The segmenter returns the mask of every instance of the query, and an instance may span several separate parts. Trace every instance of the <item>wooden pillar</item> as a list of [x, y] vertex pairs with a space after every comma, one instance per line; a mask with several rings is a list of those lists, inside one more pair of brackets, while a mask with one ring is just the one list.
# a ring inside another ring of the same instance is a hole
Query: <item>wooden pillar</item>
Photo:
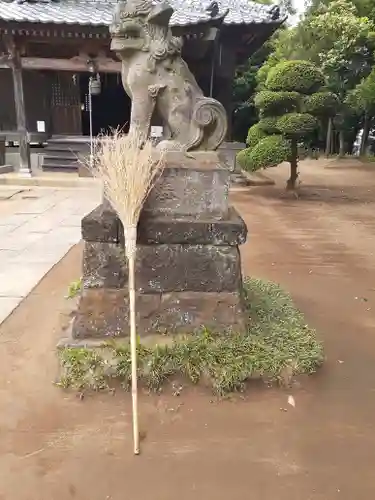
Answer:
[[20, 164], [19, 173], [26, 176], [32, 176], [31, 165], [29, 137], [26, 125], [26, 118], [22, 72], [22, 67], [20, 53], [13, 39], [7, 39], [6, 42], [7, 47], [10, 57], [9, 61], [13, 77], [14, 97], [16, 114], [17, 128], [19, 144]]

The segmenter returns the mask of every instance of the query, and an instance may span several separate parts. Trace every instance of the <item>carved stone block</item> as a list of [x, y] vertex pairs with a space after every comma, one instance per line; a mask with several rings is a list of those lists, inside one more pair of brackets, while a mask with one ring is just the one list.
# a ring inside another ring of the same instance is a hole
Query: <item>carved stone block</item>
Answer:
[[171, 217], [192, 216], [201, 219], [209, 217], [213, 219], [225, 219], [228, 214], [228, 198], [229, 172], [217, 162], [210, 161], [201, 169], [196, 163], [193, 168], [182, 166], [174, 167], [170, 165], [166, 168], [147, 199], [143, 211], [156, 215], [166, 215]]
[[83, 217], [81, 226], [82, 230], [82, 239], [85, 241], [96, 241], [118, 243], [119, 239], [119, 226], [120, 222], [115, 212], [107, 205], [101, 204], [90, 213], [84, 217]]
[[119, 244], [106, 242], [94, 242], [86, 241], [83, 254], [83, 277], [82, 279], [84, 288], [123, 288], [128, 283], [128, 272], [127, 263], [125, 257], [124, 250]]
[[[233, 246], [242, 244], [246, 241], [247, 233], [246, 225], [235, 209], [230, 206], [227, 219], [221, 220], [209, 219], [197, 219], [191, 216], [177, 218], [165, 216], [154, 217], [142, 214], [138, 228], [138, 244], [197, 244], [226, 245]], [[82, 238], [86, 241], [110, 242], [115, 243], [119, 242], [123, 243], [123, 231], [122, 224], [113, 210], [99, 206], [82, 219]]]
[[[179, 291], [206, 291], [210, 292], [231, 291], [236, 291], [241, 283], [241, 267], [238, 247], [232, 246], [162, 244], [160, 245], [138, 245], [136, 260], [136, 284], [140, 293], [147, 293]], [[127, 262], [122, 246], [113, 243], [93, 242], [85, 242], [83, 262], [83, 288], [120, 288], [127, 286], [128, 276]]]

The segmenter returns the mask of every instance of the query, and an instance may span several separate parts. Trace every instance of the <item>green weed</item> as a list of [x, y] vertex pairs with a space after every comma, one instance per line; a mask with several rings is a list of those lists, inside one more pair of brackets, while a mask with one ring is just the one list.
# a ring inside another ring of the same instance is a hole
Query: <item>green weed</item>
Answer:
[[71, 299], [76, 297], [80, 292], [82, 288], [82, 279], [78, 279], [80, 280], [76, 280], [69, 284], [68, 291], [66, 298]]

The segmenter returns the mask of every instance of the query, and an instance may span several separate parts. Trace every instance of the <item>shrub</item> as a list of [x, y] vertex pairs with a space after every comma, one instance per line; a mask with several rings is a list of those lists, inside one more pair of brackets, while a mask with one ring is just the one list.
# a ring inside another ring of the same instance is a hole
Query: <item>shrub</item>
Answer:
[[303, 94], [311, 94], [319, 90], [325, 83], [324, 75], [315, 65], [307, 61], [291, 60], [293, 61], [285, 61], [279, 64], [270, 70], [269, 74], [266, 81], [266, 89], [274, 91], [282, 91], [299, 92]]
[[294, 111], [297, 107], [300, 100], [300, 94], [297, 92], [275, 92], [266, 90], [258, 93], [255, 97], [254, 102], [256, 107], [261, 110], [262, 116], [276, 116], [288, 112]]
[[304, 108], [306, 112], [312, 115], [317, 116], [334, 116], [339, 108], [339, 100], [335, 93], [329, 92], [318, 92], [306, 97], [304, 103]]
[[303, 137], [308, 135], [314, 131], [318, 127], [318, 122], [316, 118], [311, 115], [307, 113], [289, 113], [279, 118], [276, 125], [278, 130], [284, 135], [291, 137]]
[[255, 146], [262, 138], [266, 136], [266, 134], [259, 126], [259, 124], [255, 124], [249, 129], [246, 141], [246, 144], [251, 148]]
[[249, 154], [252, 171], [264, 168], [276, 166], [285, 161], [287, 161], [291, 154], [291, 150], [290, 143], [280, 135], [274, 135], [262, 138], [254, 148], [252, 148]]

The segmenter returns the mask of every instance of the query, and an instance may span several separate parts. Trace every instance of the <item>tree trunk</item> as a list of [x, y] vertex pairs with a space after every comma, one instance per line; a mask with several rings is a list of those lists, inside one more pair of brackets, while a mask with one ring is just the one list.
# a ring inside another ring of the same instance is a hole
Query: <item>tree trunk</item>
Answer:
[[326, 148], [325, 153], [327, 157], [331, 154], [332, 146], [332, 128], [333, 130], [332, 123], [332, 119], [331, 116], [328, 120], [327, 132], [326, 139]]
[[339, 157], [341, 158], [345, 156], [345, 145], [344, 132], [345, 131], [341, 130], [339, 132]]
[[287, 183], [286, 189], [289, 190], [295, 190], [296, 184], [298, 177], [298, 151], [297, 140], [292, 138], [291, 143], [291, 147], [290, 170], [290, 177]]
[[363, 129], [363, 133], [362, 134], [360, 148], [359, 152], [360, 156], [366, 155], [366, 151], [368, 139], [370, 128], [370, 122], [369, 117], [367, 113], [365, 113]]

